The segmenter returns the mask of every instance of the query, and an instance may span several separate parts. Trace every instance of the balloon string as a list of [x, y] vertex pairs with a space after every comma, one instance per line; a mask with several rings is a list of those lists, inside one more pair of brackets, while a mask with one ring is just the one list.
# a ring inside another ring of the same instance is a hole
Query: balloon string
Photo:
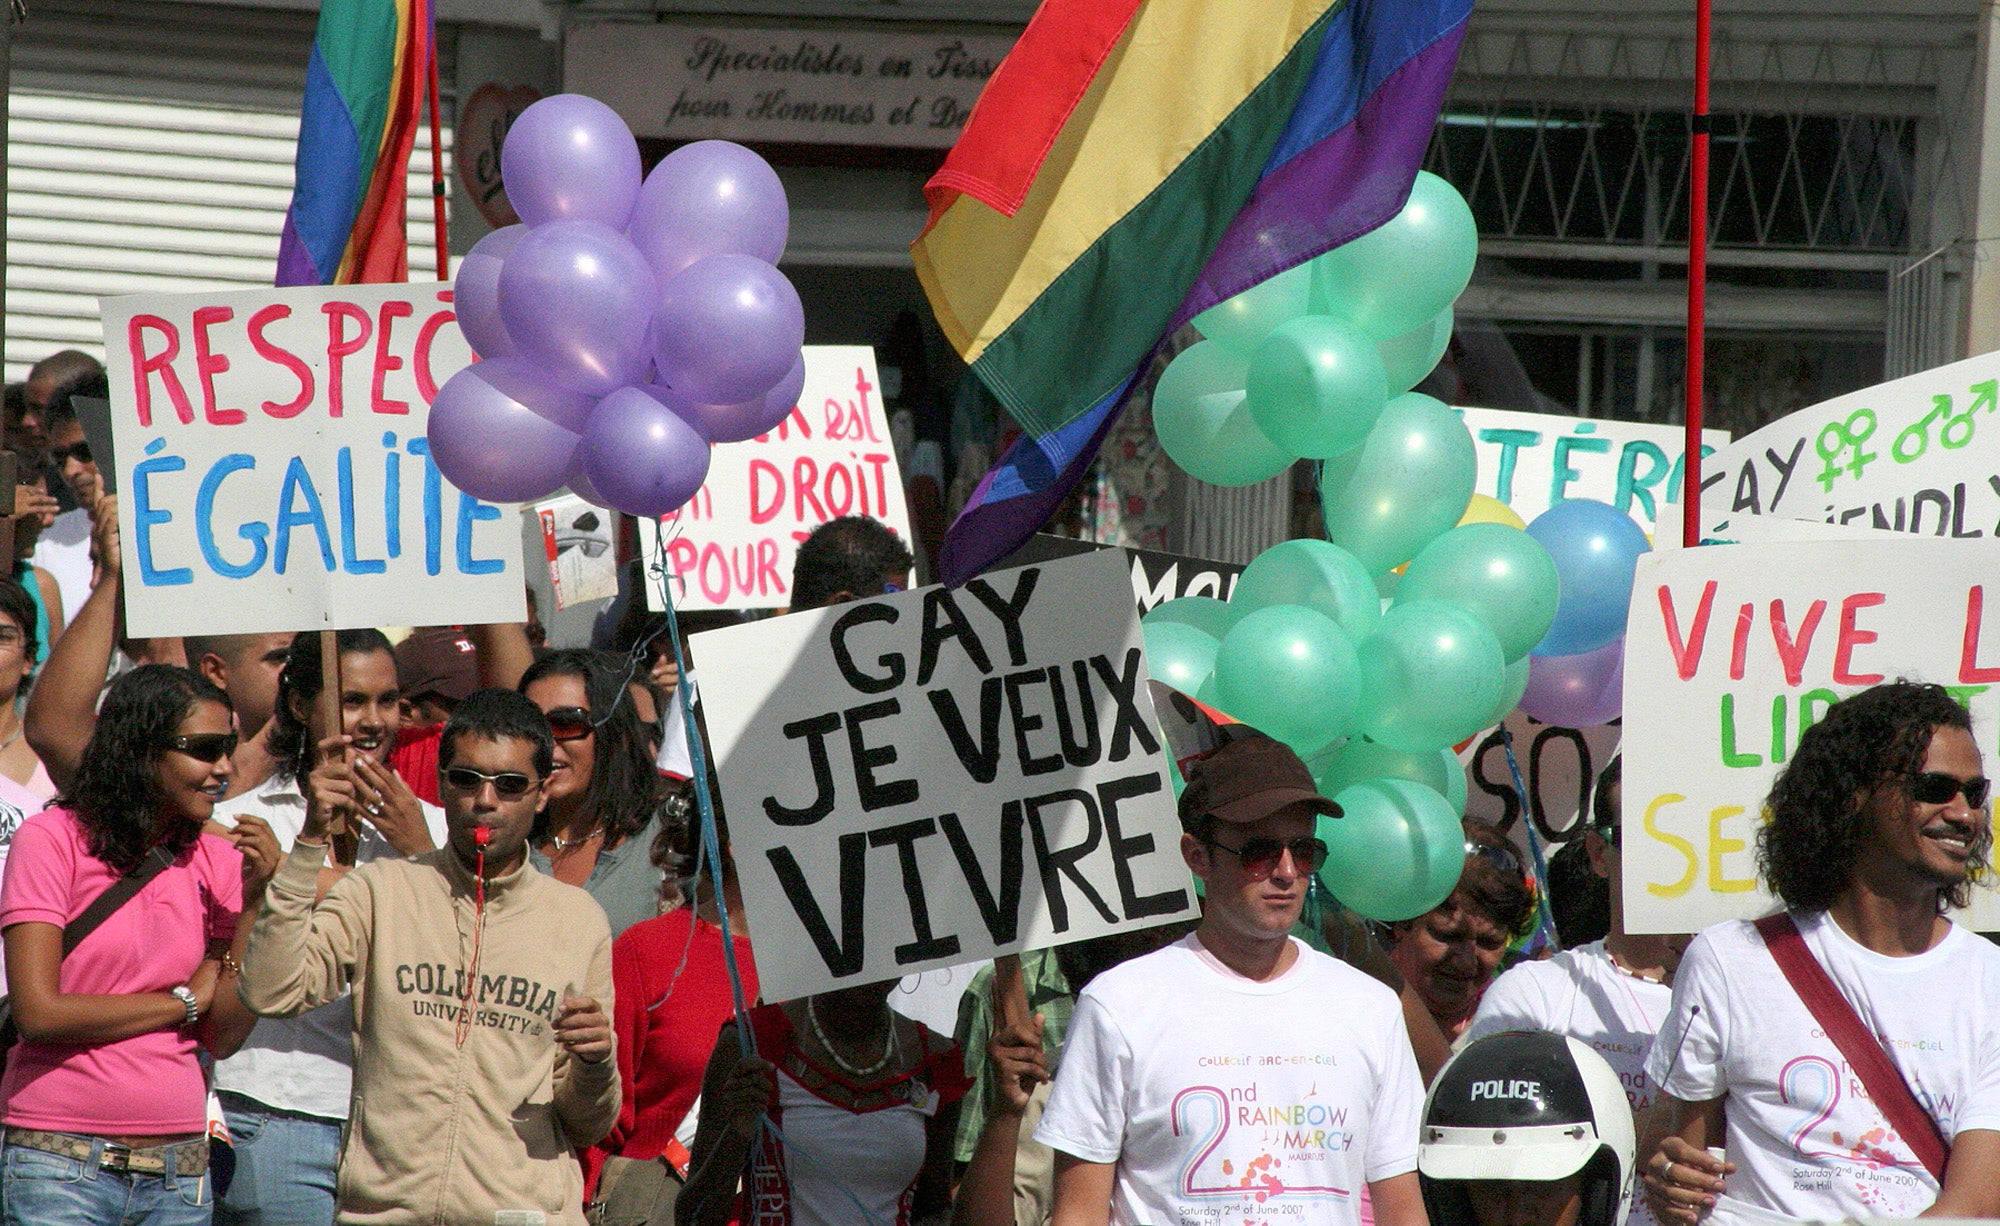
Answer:
[[667, 574], [665, 533], [656, 534], [655, 557], [650, 569], [658, 582], [667, 616], [668, 634], [680, 680], [676, 687], [676, 700], [683, 721], [700, 824], [701, 843], [697, 875], [705, 865], [709, 873], [717, 907], [722, 919], [724, 966], [731, 988], [738, 1040], [744, 1055], [755, 1054], [755, 1041], [748, 1018], [748, 1003], [730, 924], [714, 802], [709, 785], [707, 753], [692, 707], [690, 676], [684, 656], [672, 587]]
[[1528, 794], [1514, 750], [1512, 733], [1503, 722], [1500, 726], [1501, 742], [1515, 791], [1521, 805], [1526, 840], [1537, 886], [1534, 892], [1536, 900], [1537, 926], [1524, 951], [1531, 954], [1545, 943], [1556, 944], [1555, 928], [1549, 901], [1550, 878], [1540, 840], [1537, 836]]

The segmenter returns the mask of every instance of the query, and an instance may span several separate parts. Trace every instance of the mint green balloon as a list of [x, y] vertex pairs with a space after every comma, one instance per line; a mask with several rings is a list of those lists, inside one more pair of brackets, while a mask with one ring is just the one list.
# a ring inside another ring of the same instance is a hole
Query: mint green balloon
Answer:
[[1449, 345], [1455, 324], [1455, 312], [1450, 306], [1433, 319], [1407, 332], [1378, 342], [1377, 347], [1383, 361], [1390, 395], [1398, 394], [1415, 386], [1434, 370]]
[[1308, 765], [1312, 771], [1317, 788], [1323, 795], [1332, 796], [1352, 785], [1377, 778], [1400, 778], [1423, 784], [1443, 794], [1448, 792], [1449, 774], [1439, 753], [1432, 751], [1409, 752], [1378, 744], [1361, 737], [1352, 737], [1338, 747], [1314, 758]]
[[1293, 747], [1303, 758], [1351, 731], [1358, 699], [1356, 651], [1348, 635], [1326, 615], [1297, 605], [1276, 605], [1248, 612], [1223, 639], [1214, 663], [1214, 703], [1226, 713]]
[[1306, 312], [1312, 277], [1309, 264], [1301, 264], [1267, 279], [1246, 291], [1195, 316], [1192, 321], [1203, 337], [1248, 358], [1276, 327]]
[[1363, 446], [1324, 465], [1320, 482], [1329, 540], [1353, 553], [1372, 574], [1379, 574], [1410, 560], [1436, 536], [1457, 524], [1470, 503], [1478, 468], [1472, 437], [1457, 414], [1436, 399], [1417, 393], [1406, 393], [1388, 402]]
[[1149, 677], [1192, 697], [1213, 672], [1219, 645], [1217, 639], [1191, 626], [1172, 622], [1142, 623], [1142, 638]]
[[1321, 539], [1301, 538], [1281, 542], [1258, 555], [1240, 575], [1231, 596], [1231, 606], [1241, 611], [1286, 604], [1309, 607], [1333, 619], [1357, 643], [1373, 632], [1381, 617], [1381, 603], [1369, 571], [1351, 553]]
[[1419, 172], [1404, 208], [1382, 226], [1311, 261], [1313, 272], [1310, 311], [1341, 317], [1380, 341], [1399, 336], [1429, 321], [1454, 302], [1469, 282], [1477, 258], [1478, 228], [1468, 204], [1448, 182], [1428, 172]]
[[1503, 671], [1500, 694], [1486, 722], [1488, 726], [1500, 724], [1513, 712], [1525, 693], [1530, 675], [1531, 656], [1525, 656], [1508, 664]]
[[1160, 376], [1153, 393], [1151, 409], [1155, 433], [1167, 455], [1189, 475], [1212, 484], [1227, 486], [1252, 485], [1283, 473], [1297, 457], [1276, 446], [1261, 433], [1245, 406], [1245, 359], [1210, 341], [1201, 342], [1178, 354]]
[[1380, 351], [1373, 339], [1350, 325], [1325, 315], [1306, 315], [1279, 325], [1257, 349], [1247, 369], [1246, 404], [1260, 431], [1277, 446], [1304, 457], [1325, 459], [1343, 454], [1362, 445], [1387, 400], [1390, 391]]
[[1413, 752], [1440, 750], [1483, 730], [1499, 697], [1504, 666], [1498, 642], [1481, 617], [1462, 606], [1435, 599], [1400, 602], [1386, 611], [1375, 633], [1358, 647], [1363, 699], [1357, 725], [1363, 735], [1380, 744]]
[[1408, 565], [1397, 593], [1397, 602], [1434, 598], [1462, 605], [1481, 616], [1500, 642], [1503, 657], [1509, 664], [1523, 657], [1543, 638], [1555, 618], [1560, 589], [1556, 566], [1541, 543], [1521, 529], [1498, 523], [1471, 523], [1453, 527], [1432, 540]]
[[1350, 785], [1333, 797], [1345, 815], [1337, 819], [1322, 816], [1317, 823], [1317, 836], [1329, 846], [1329, 857], [1322, 876], [1340, 902], [1368, 919], [1393, 923], [1422, 915], [1442, 903], [1456, 887], [1464, 866], [1464, 835], [1458, 812], [1438, 790], [1401, 778], [1380, 778]]
[[1466, 812], [1468, 801], [1468, 785], [1464, 766], [1454, 749], [1449, 747], [1438, 751], [1446, 774], [1446, 786], [1443, 793], [1455, 812], [1462, 814]]
[[1142, 627], [1168, 623], [1177, 623], [1194, 628], [1219, 641], [1240, 618], [1243, 610], [1213, 597], [1193, 596], [1165, 600], [1142, 616]]

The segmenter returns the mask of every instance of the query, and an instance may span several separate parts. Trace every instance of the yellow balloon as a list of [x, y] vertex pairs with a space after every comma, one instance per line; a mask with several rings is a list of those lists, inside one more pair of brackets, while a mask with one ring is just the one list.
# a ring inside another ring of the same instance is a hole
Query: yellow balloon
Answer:
[[1525, 529], [1526, 522], [1506, 504], [1486, 495], [1474, 493], [1459, 525], [1479, 523], [1496, 523], [1519, 529]]

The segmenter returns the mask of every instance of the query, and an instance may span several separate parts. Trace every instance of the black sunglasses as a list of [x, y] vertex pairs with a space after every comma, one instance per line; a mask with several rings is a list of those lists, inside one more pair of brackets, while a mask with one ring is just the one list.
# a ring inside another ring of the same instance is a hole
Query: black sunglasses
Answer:
[[203, 762], [212, 764], [235, 752], [239, 742], [236, 733], [212, 733], [169, 737], [165, 742], [165, 747]]
[[1268, 877], [1277, 871], [1284, 854], [1288, 851], [1298, 872], [1305, 875], [1315, 873], [1325, 862], [1329, 853], [1328, 845], [1316, 838], [1302, 838], [1285, 841], [1267, 837], [1249, 839], [1240, 847], [1233, 847], [1210, 838], [1201, 840], [1207, 846], [1230, 853], [1238, 858], [1247, 874], [1255, 878]]
[[1983, 808], [1989, 796], [1990, 780], [1980, 776], [1965, 781], [1940, 772], [1920, 772], [1908, 775], [1910, 795], [1919, 803], [1937, 805], [1948, 804], [1953, 796], [1962, 793], [1968, 806], [1976, 810]]
[[88, 441], [79, 441], [66, 447], [50, 449], [48, 454], [53, 465], [59, 467], [72, 458], [83, 464], [89, 464], [93, 462], [92, 452]]
[[584, 708], [571, 706], [558, 708], [548, 711], [545, 717], [550, 727], [553, 739], [560, 742], [579, 740], [592, 734], [596, 726], [590, 711]]
[[459, 766], [446, 769], [443, 773], [446, 783], [455, 790], [469, 793], [478, 791], [484, 784], [491, 783], [499, 798], [511, 800], [525, 796], [536, 784], [536, 780], [525, 774], [514, 772], [487, 774], [471, 768]]
[[1502, 872], [1526, 877], [1527, 873], [1522, 861], [1512, 848], [1504, 845], [1493, 845], [1467, 839], [1464, 843], [1464, 850], [1467, 855], [1482, 860]]

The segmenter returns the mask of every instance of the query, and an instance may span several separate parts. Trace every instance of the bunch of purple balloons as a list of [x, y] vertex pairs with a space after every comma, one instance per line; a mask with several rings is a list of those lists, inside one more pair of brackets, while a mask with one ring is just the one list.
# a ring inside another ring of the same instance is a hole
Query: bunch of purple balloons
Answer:
[[745, 440], [773, 430], [794, 409], [804, 384], [802, 305], [795, 289], [775, 265], [787, 242], [788, 204], [778, 176], [760, 156], [732, 142], [704, 141], [681, 146], [641, 179], [639, 146], [624, 121], [606, 105], [582, 95], [556, 95], [536, 102], [518, 117], [502, 145], [501, 167], [508, 198], [523, 222], [486, 235], [462, 260], [456, 284], [457, 323], [481, 360], [455, 375], [438, 392], [429, 412], [429, 445], [441, 473], [461, 490], [487, 502], [512, 503], [539, 499], [565, 486], [599, 506], [649, 518], [675, 511], [699, 489], [708, 474], [711, 443]]

